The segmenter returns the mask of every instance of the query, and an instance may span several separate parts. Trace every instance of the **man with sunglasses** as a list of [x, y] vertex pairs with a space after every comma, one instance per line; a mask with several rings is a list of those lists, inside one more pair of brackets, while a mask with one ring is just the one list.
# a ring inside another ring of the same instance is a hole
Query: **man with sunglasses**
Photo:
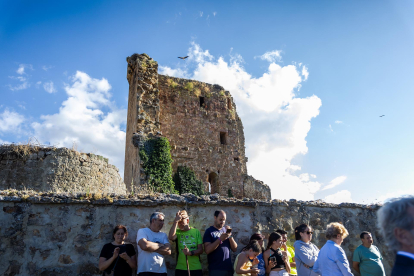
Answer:
[[164, 214], [160, 212], [154, 212], [150, 218], [150, 227], [139, 229], [137, 235], [138, 253], [138, 268], [137, 273], [141, 276], [167, 276], [167, 271], [164, 256], [172, 254], [171, 253], [170, 243], [166, 234], [160, 231], [164, 224]]

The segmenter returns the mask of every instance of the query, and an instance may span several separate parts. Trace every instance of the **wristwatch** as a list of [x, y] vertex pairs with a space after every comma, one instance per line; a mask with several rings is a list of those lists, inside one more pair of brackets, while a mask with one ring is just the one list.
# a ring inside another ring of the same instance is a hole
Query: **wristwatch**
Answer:
[[194, 251], [189, 251], [191, 252], [191, 256], [195, 255], [194, 254]]

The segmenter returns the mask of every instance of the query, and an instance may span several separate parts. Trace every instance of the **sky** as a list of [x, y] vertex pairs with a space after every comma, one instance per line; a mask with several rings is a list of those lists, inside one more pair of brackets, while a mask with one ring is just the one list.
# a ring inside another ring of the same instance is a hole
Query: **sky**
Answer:
[[[332, 203], [351, 202], [368, 204], [407, 194], [414, 194], [414, 146], [413, 107], [414, 91], [414, 1], [278, 1], [4, 1], [0, 1], [0, 143], [35, 143], [72, 148], [109, 157], [109, 162], [117, 166], [123, 176], [128, 84], [126, 79], [127, 57], [135, 53], [146, 53], [159, 63], [159, 73], [221, 85], [232, 94], [244, 126], [248, 173], [272, 187], [272, 198], [310, 200], [320, 199]], [[185, 55], [191, 56], [184, 62], [176, 57]]]

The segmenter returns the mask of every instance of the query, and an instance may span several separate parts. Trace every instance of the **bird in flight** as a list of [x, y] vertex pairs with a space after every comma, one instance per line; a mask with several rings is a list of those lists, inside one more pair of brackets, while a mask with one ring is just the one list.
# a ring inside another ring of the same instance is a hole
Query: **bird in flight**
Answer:
[[183, 60], [184, 60], [190, 56], [186, 56], [184, 57], [177, 57], [179, 58]]
[[378, 116], [381, 117], [386, 116], [384, 115], [380, 115], [382, 116]]

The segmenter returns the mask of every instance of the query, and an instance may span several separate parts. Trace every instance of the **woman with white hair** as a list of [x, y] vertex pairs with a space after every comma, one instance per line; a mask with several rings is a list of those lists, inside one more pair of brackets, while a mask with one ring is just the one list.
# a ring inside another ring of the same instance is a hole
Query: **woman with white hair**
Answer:
[[324, 276], [353, 276], [348, 260], [344, 251], [341, 247], [343, 240], [349, 235], [347, 230], [342, 224], [337, 222], [334, 222], [327, 225], [326, 234], [327, 241], [320, 251], [317, 259], [314, 266], [314, 271]]

